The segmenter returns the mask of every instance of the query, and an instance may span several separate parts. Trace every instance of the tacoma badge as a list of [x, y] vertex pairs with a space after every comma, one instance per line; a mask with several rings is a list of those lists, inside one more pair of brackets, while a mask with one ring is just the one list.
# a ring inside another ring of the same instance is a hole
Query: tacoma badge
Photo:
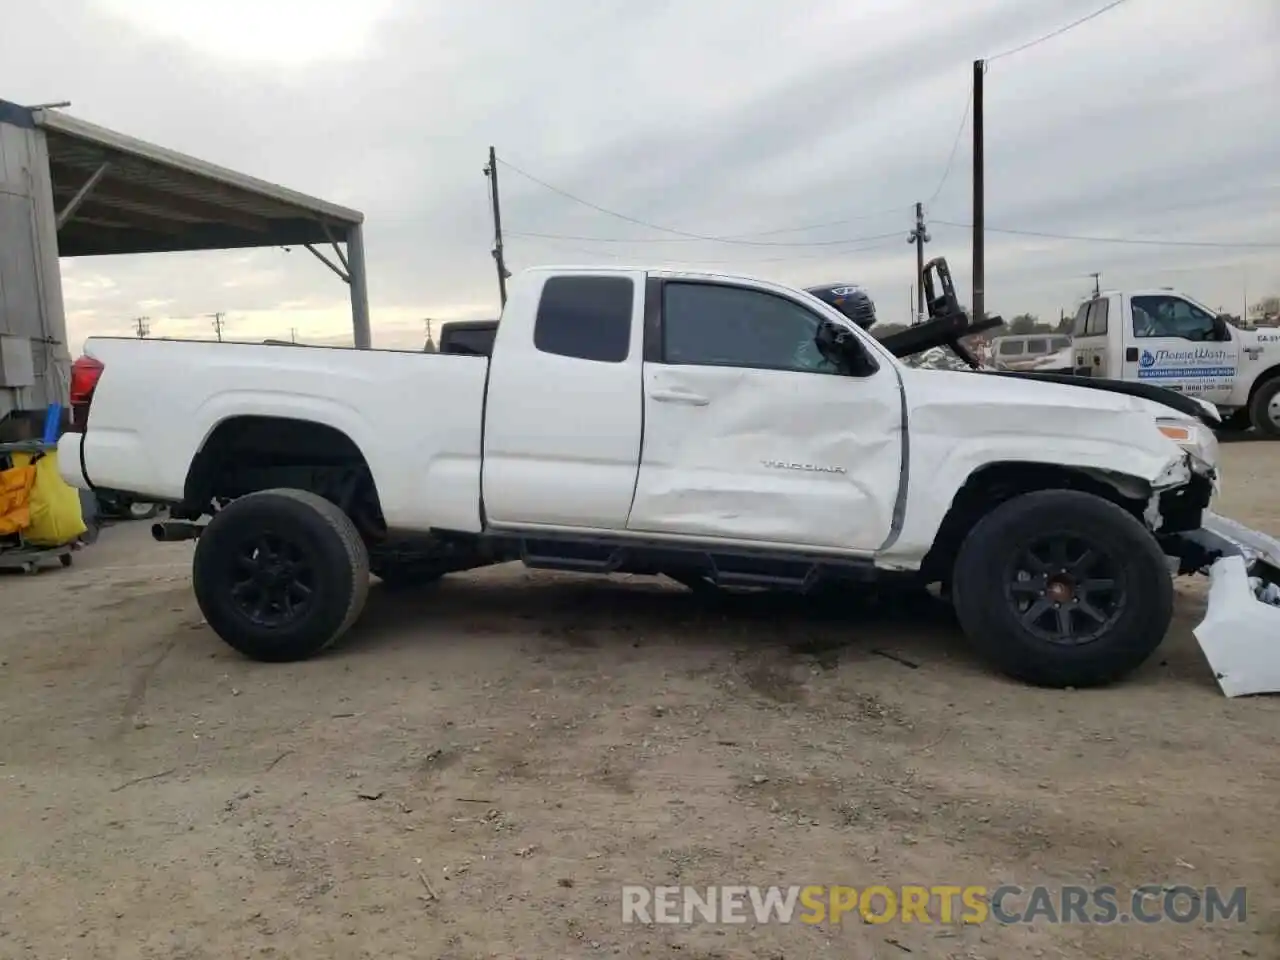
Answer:
[[761, 460], [762, 464], [767, 468], [838, 474], [848, 473], [844, 467], [796, 463], [777, 460]]

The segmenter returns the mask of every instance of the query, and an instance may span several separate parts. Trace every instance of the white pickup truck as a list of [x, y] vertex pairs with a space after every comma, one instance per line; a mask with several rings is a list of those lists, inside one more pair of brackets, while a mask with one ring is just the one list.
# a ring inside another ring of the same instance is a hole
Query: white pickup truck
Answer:
[[[766, 281], [701, 273], [593, 268], [535, 268], [516, 278], [488, 355], [92, 337], [72, 370], [73, 431], [62, 437], [59, 462], [68, 483], [170, 503], [171, 523], [156, 525], [157, 539], [198, 538], [193, 564], [194, 593], [210, 626], [235, 649], [260, 660], [293, 660], [318, 653], [350, 628], [365, 602], [370, 574], [407, 585], [499, 561], [580, 572], [664, 575], [693, 586], [852, 590], [898, 581], [940, 584], [970, 641], [1007, 674], [1043, 686], [1084, 686], [1111, 681], [1141, 664], [1163, 639], [1172, 615], [1171, 568], [1206, 571], [1249, 597], [1215, 602], [1222, 635], [1276, 628], [1280, 611], [1255, 600], [1246, 575], [1280, 576], [1280, 547], [1247, 530], [1232, 538], [1205, 527], [1218, 469], [1211, 410], [1194, 400], [1139, 384], [1042, 382], [1032, 375], [913, 370], [839, 310], [810, 294]], [[931, 322], [954, 331], [966, 323], [947, 279], [945, 295], [930, 299]]]
[[1280, 330], [1246, 330], [1235, 327], [1213, 311], [1184, 293], [1165, 288], [1125, 292], [1105, 292], [1081, 305], [1074, 320], [1071, 345], [1052, 358], [1046, 358], [1032, 369], [1070, 369], [1074, 374], [1153, 384], [1197, 397], [1215, 405], [1229, 425], [1244, 428], [1252, 426], [1265, 435], [1280, 437]]

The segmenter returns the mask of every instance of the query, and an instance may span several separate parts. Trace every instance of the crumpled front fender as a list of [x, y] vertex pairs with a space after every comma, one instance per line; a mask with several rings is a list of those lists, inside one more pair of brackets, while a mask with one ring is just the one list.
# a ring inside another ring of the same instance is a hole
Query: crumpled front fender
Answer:
[[1188, 536], [1221, 556], [1209, 566], [1210, 585], [1207, 615], [1193, 631], [1226, 697], [1280, 692], [1280, 540], [1221, 516], [1205, 512], [1201, 529]]

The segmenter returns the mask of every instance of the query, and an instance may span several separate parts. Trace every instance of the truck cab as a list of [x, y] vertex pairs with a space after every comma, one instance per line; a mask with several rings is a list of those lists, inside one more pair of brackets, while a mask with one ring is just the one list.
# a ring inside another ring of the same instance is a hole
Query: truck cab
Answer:
[[1074, 372], [1078, 375], [1146, 383], [1171, 389], [1213, 404], [1229, 420], [1238, 426], [1253, 426], [1266, 435], [1280, 436], [1280, 331], [1257, 331], [1237, 328], [1203, 304], [1171, 287], [1127, 292], [1105, 291], [1080, 306], [1073, 327]]

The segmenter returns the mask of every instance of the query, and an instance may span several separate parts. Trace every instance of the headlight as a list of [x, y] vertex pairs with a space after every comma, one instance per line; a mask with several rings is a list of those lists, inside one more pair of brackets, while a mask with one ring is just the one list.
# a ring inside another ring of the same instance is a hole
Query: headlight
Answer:
[[1197, 422], [1161, 418], [1157, 420], [1157, 427], [1163, 435], [1177, 444], [1189, 454], [1195, 466], [1203, 473], [1217, 470], [1218, 456], [1218, 442], [1215, 434], [1206, 426]]

